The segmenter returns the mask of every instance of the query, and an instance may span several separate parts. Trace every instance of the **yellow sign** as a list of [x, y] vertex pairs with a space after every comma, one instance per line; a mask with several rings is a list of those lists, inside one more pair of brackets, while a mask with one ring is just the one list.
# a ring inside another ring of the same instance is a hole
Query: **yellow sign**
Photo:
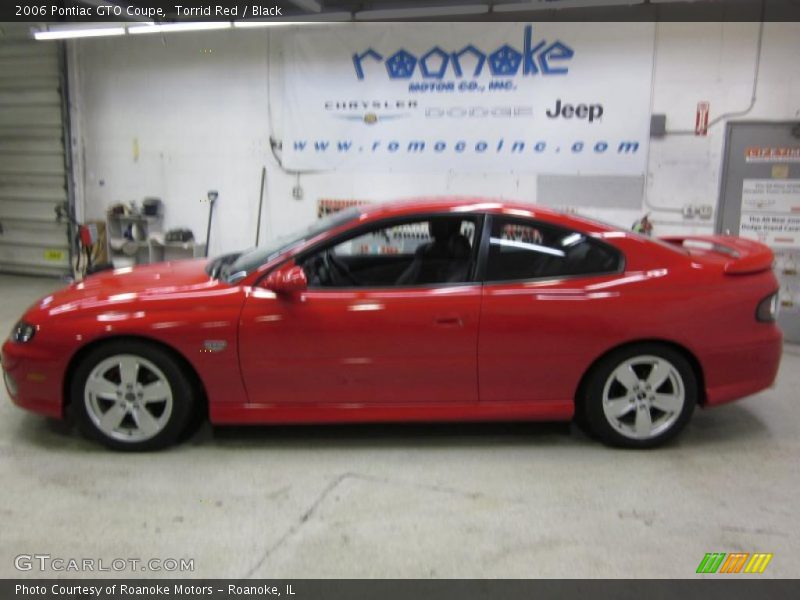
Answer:
[[771, 172], [772, 178], [782, 178], [784, 179], [789, 177], [789, 164], [778, 164], [772, 166]]
[[44, 252], [44, 259], [50, 261], [61, 261], [65, 260], [65, 254], [66, 254], [64, 250], [56, 249], [46, 249]]

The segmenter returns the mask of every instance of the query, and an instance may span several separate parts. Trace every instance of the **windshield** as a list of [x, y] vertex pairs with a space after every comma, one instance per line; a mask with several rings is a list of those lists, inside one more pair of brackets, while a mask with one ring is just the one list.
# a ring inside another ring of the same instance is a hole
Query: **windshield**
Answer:
[[271, 261], [279, 255], [296, 246], [302, 244], [307, 240], [347, 222], [356, 219], [361, 213], [358, 207], [352, 207], [325, 217], [298, 231], [277, 238], [266, 245], [251, 249], [236, 255], [235, 259], [221, 266], [219, 273], [219, 278], [229, 283], [235, 283], [265, 263]]

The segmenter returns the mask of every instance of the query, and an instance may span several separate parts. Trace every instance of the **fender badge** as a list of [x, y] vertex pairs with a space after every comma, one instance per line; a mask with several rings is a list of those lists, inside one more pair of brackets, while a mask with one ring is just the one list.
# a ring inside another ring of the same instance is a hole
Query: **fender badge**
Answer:
[[203, 344], [203, 352], [219, 352], [223, 350], [227, 347], [227, 342], [223, 340], [205, 340]]

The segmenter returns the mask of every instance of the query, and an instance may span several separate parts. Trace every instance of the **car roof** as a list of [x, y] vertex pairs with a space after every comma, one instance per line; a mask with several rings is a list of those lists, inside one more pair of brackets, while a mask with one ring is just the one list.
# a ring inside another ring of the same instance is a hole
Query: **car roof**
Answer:
[[587, 231], [620, 231], [620, 228], [591, 219], [565, 213], [536, 204], [499, 198], [464, 196], [444, 196], [442, 197], [414, 197], [360, 206], [362, 220], [375, 220], [385, 218], [412, 216], [418, 213], [439, 212], [489, 213], [537, 219], [569, 227], [577, 227]]

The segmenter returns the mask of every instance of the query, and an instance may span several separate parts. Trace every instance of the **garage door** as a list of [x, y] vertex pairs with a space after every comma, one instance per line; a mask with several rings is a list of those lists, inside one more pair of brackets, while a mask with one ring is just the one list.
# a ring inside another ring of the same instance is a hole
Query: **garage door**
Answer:
[[30, 25], [2, 23], [0, 27], [0, 271], [30, 274], [64, 275], [70, 272], [67, 226], [56, 222], [55, 207], [68, 200], [62, 112], [61, 47], [58, 43], [34, 42], [29, 36]]

